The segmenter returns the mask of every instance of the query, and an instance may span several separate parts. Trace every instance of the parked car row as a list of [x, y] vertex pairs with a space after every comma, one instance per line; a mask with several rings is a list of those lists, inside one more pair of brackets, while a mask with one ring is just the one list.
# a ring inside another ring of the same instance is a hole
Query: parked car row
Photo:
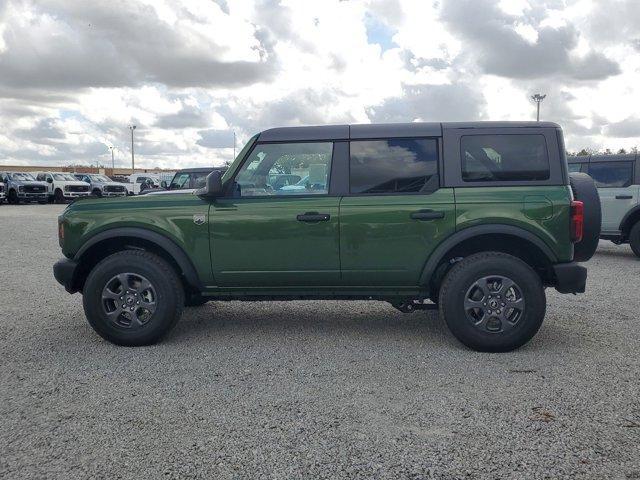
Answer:
[[155, 193], [191, 190], [203, 187], [208, 174], [215, 170], [224, 172], [227, 168], [208, 167], [204, 168], [183, 169], [176, 172], [171, 182], [161, 181], [158, 175], [145, 173], [133, 174], [128, 177], [121, 177], [121, 181], [117, 181], [103, 174], [72, 173], [60, 172], [0, 172], [0, 204], [7, 200], [12, 204], [35, 202], [43, 204], [49, 202], [62, 203], [84, 197], [117, 197]]

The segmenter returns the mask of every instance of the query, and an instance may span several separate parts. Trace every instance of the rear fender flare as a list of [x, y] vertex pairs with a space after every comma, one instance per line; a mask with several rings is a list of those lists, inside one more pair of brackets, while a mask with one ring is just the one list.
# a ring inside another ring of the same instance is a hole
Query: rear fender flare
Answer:
[[420, 285], [428, 285], [439, 264], [449, 251], [461, 243], [474, 237], [489, 234], [502, 234], [517, 237], [527, 241], [533, 244], [541, 250], [551, 263], [557, 263], [557, 258], [551, 248], [538, 237], [532, 233], [522, 228], [510, 225], [496, 224], [487, 224], [483, 225], [468, 227], [461, 230], [448, 237], [438, 245], [427, 261], [420, 278]]
[[637, 205], [628, 211], [623, 218], [620, 224], [619, 228], [620, 232], [625, 232], [628, 234], [631, 227], [631, 225], [627, 225], [627, 224], [633, 216], [640, 215], [640, 205]]

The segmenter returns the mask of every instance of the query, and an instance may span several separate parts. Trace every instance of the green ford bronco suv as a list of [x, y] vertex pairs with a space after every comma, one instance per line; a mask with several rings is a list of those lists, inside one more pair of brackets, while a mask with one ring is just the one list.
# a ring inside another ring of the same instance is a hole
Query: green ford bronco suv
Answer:
[[59, 218], [59, 240], [65, 258], [54, 264], [54, 276], [70, 292], [82, 291], [85, 314], [93, 328], [105, 339], [120, 345], [144, 345], [156, 342], [176, 324], [184, 307], [214, 300], [370, 299], [387, 301], [403, 312], [437, 307], [453, 334], [468, 347], [485, 351], [508, 351], [527, 343], [541, 326], [546, 308], [545, 287], [553, 287], [565, 294], [585, 291], [586, 269], [576, 262], [589, 260], [596, 248], [600, 226], [600, 204], [592, 180], [581, 172], [569, 178], [561, 128], [551, 123], [421, 123], [275, 128], [252, 137], [226, 173], [211, 172], [203, 188], [183, 193], [76, 201]]

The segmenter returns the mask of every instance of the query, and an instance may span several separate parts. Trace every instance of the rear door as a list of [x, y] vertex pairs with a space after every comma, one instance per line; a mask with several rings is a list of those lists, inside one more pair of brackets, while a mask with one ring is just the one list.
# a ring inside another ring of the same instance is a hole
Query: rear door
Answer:
[[440, 188], [439, 165], [439, 142], [437, 138], [416, 137], [351, 140], [350, 145], [348, 194], [344, 196], [340, 204], [340, 258], [343, 283], [350, 286], [416, 286], [428, 257], [439, 242], [455, 230], [455, 206], [453, 189]]
[[633, 184], [634, 172], [634, 161], [611, 161], [607, 160], [597, 161], [592, 158], [588, 168], [589, 175], [594, 179], [600, 197], [602, 210], [602, 233], [614, 233], [619, 231], [621, 223], [626, 213], [638, 204], [640, 186]]

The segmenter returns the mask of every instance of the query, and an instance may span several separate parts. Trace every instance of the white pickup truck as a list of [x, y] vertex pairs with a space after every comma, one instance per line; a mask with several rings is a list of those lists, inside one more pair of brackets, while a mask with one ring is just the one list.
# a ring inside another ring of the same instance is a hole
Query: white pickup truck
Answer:
[[36, 180], [47, 183], [47, 192], [50, 202], [61, 203], [81, 197], [89, 196], [90, 192], [90, 185], [83, 181], [78, 180], [73, 174], [61, 172], [36, 172]]

